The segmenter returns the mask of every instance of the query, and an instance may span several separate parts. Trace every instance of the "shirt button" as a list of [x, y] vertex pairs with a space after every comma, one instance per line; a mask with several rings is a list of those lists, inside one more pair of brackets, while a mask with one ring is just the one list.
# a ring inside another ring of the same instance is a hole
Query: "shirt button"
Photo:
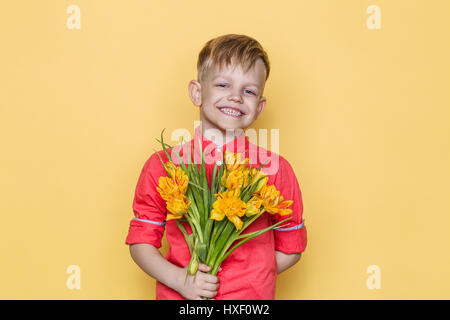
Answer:
[[217, 166], [221, 166], [222, 164], [223, 163], [219, 160], [217, 161], [216, 162]]

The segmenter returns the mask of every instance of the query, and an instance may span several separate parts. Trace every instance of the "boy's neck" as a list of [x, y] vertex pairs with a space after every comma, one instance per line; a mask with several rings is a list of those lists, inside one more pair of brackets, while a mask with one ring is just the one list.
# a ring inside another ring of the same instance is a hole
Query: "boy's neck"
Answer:
[[[229, 142], [242, 135], [246, 135], [244, 129], [240, 128], [223, 130], [220, 128], [212, 126], [209, 126], [202, 121], [201, 125], [200, 126], [201, 134], [207, 139], [212, 141], [217, 140], [215, 136], [216, 136], [219, 131], [222, 136], [222, 138], [223, 144], [227, 144]], [[210, 129], [216, 129], [214, 130], [208, 130]]]

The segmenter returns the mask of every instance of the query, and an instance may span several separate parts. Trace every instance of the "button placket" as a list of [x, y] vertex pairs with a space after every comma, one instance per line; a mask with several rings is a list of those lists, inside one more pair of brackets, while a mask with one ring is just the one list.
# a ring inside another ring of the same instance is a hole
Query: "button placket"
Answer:
[[[215, 150], [216, 152], [215, 156], [217, 157], [218, 154], [221, 156], [218, 158], [222, 159], [222, 149], [221, 147], [217, 147]], [[221, 160], [217, 160], [216, 162], [217, 166], [221, 166], [223, 164]]]

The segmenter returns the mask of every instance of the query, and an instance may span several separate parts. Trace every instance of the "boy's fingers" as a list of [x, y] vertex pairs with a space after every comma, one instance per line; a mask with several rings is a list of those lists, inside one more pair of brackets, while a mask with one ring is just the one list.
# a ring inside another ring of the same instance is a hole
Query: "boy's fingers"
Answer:
[[200, 263], [199, 262], [198, 269], [199, 270], [203, 272], [207, 272], [211, 270], [212, 269], [208, 266], [204, 264]]
[[202, 274], [202, 276], [201, 276], [204, 281], [210, 283], [218, 283], [218, 277], [210, 274], [205, 273], [207, 274]]
[[219, 284], [214, 283], [210, 283], [206, 282], [203, 286], [203, 289], [211, 291], [217, 291], [219, 287]]
[[217, 292], [216, 291], [202, 290], [201, 293], [202, 296], [208, 298], [212, 298], [216, 296], [217, 294]]

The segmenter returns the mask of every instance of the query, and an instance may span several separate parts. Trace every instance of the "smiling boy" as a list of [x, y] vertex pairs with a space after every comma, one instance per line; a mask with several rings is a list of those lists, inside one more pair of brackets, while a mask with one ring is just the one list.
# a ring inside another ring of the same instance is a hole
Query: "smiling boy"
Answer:
[[[267, 232], [246, 243], [232, 253], [222, 264], [222, 268], [216, 276], [206, 273], [211, 269], [201, 263], [194, 282], [194, 276], [190, 275], [185, 283], [186, 268], [190, 257], [186, 243], [174, 220], [165, 221], [167, 212], [164, 201], [156, 190], [159, 176], [165, 175], [165, 171], [159, 159], [158, 154], [167, 162], [163, 149], [153, 154], [146, 162], [139, 178], [133, 203], [133, 210], [136, 216], [131, 221], [126, 243], [130, 245], [131, 256], [144, 272], [157, 280], [156, 291], [156, 299], [200, 299], [204, 297], [219, 299], [275, 299], [276, 276], [299, 261], [301, 254], [306, 249], [307, 235], [302, 216], [303, 208], [301, 192], [294, 172], [288, 161], [281, 156], [251, 143], [244, 132], [257, 118], [265, 108], [266, 99], [263, 95], [265, 83], [269, 75], [270, 67], [267, 55], [261, 45], [254, 39], [244, 35], [229, 34], [208, 41], [200, 52], [197, 65], [198, 71], [198, 79], [189, 82], [189, 95], [194, 105], [199, 107], [201, 124], [195, 129], [194, 138], [187, 144], [199, 148], [197, 141], [201, 138], [203, 151], [209, 150], [208, 155], [220, 160], [225, 150], [243, 153], [247, 159], [253, 155], [268, 154], [270, 161], [266, 166], [271, 166], [275, 162], [277, 171], [272, 174], [262, 169], [269, 177], [267, 184], [273, 184], [286, 200], [293, 200], [291, 219], [281, 228]], [[266, 212], [249, 226], [247, 233], [262, 229], [283, 219], [278, 215], [271, 215]], [[170, 247], [165, 259], [159, 251], [164, 230]], [[251, 159], [249, 164], [257, 169], [265, 160], [257, 157]], [[206, 164], [206, 170], [210, 180], [213, 164]]]

